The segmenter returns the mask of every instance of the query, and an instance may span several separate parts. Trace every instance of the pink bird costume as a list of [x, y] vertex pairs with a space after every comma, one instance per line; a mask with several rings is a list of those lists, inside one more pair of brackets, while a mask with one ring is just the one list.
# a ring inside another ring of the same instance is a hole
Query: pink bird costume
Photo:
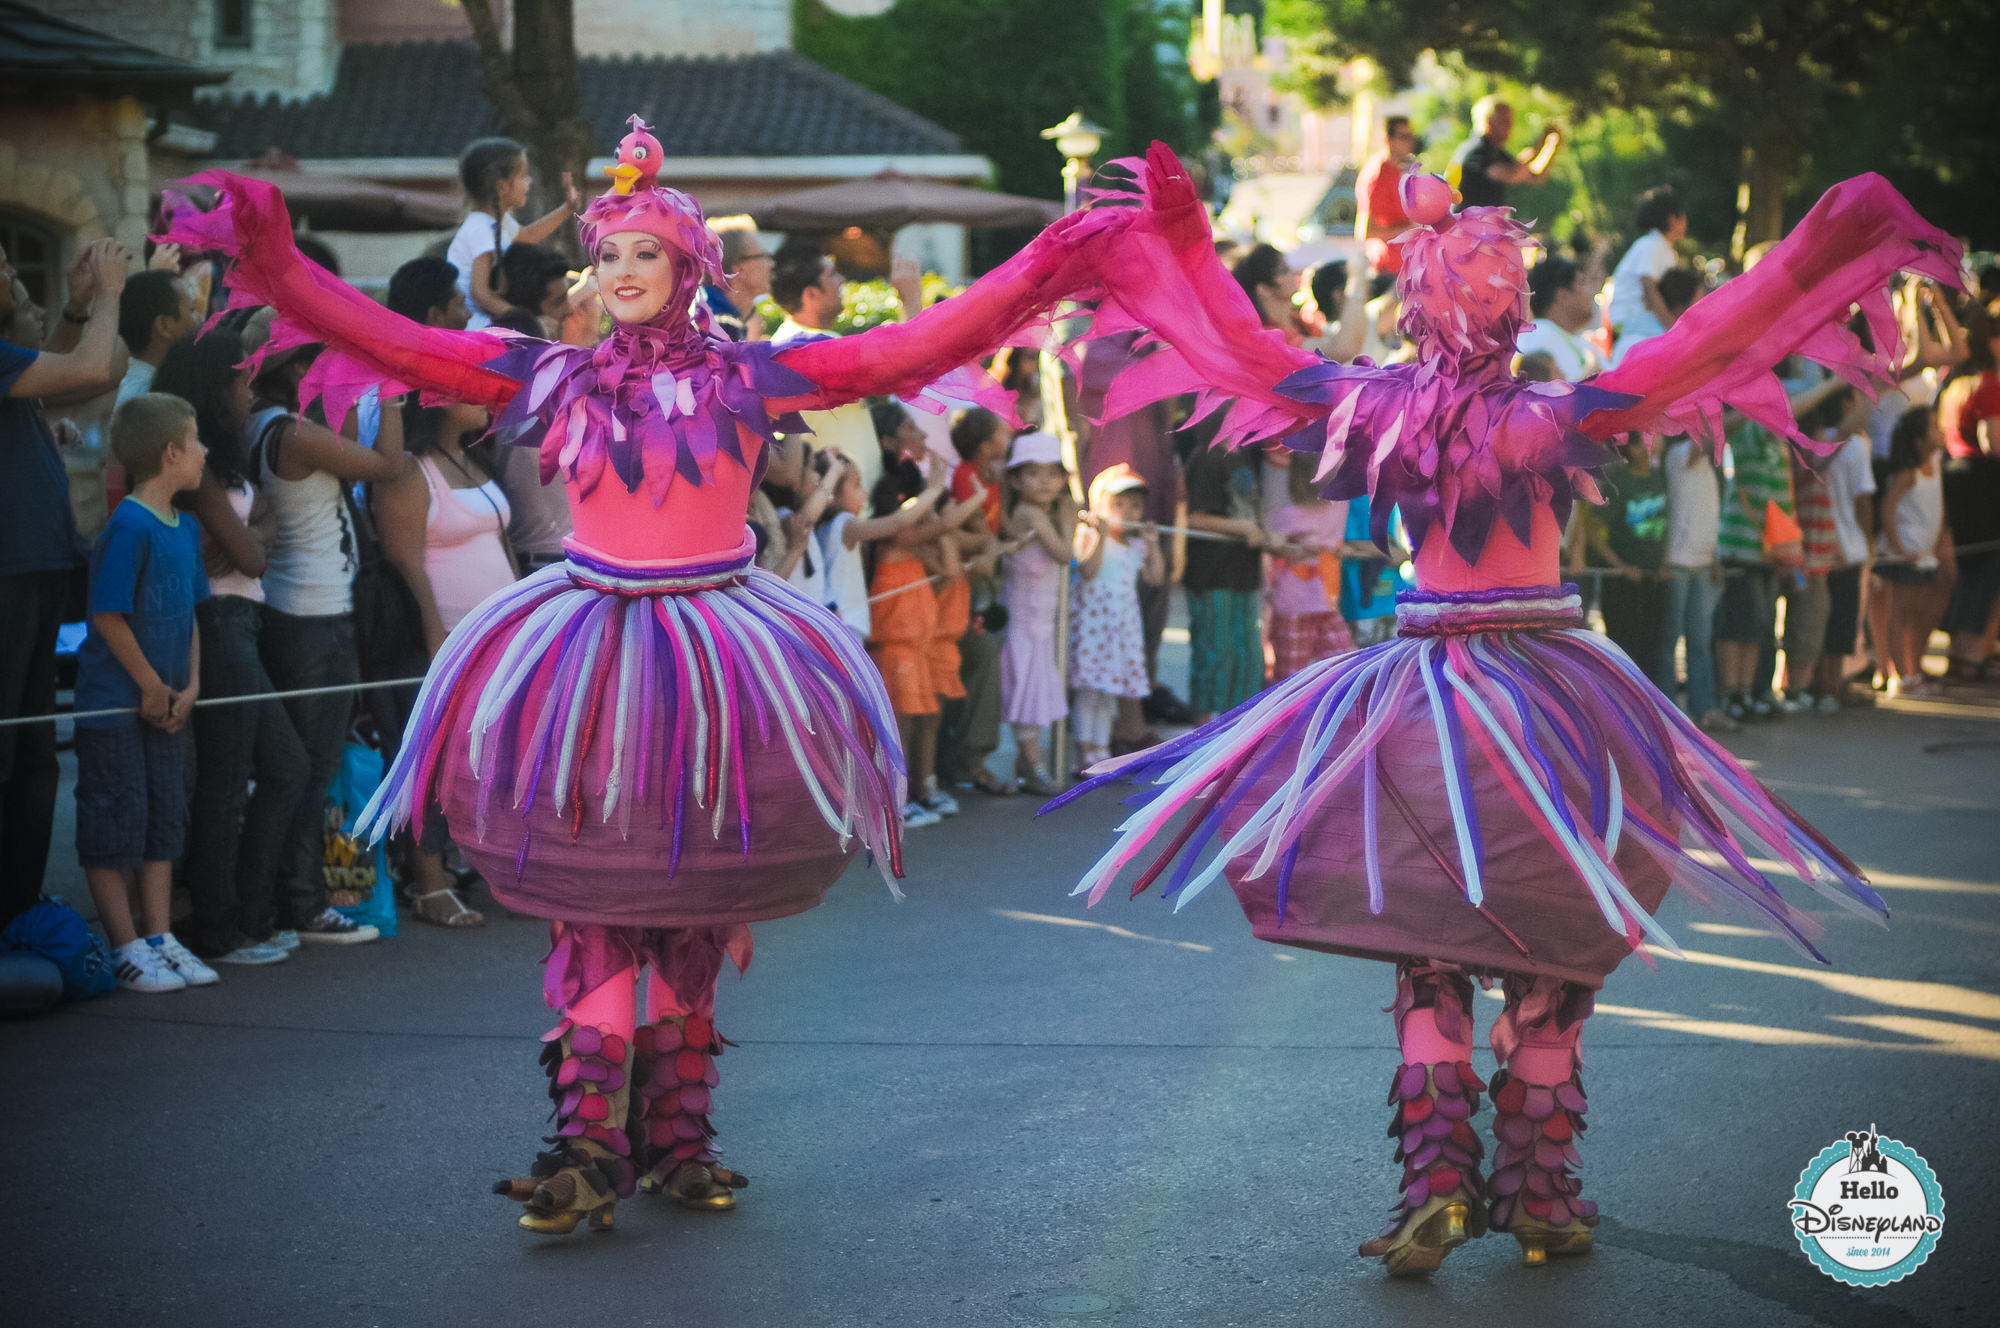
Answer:
[[[1144, 332], [1161, 347], [1112, 386], [1107, 417], [1189, 389], [1223, 416], [1222, 440], [1241, 445], [1274, 439], [1317, 457], [1324, 498], [1370, 497], [1378, 543], [1398, 507], [1412, 536], [1419, 589], [1398, 597], [1399, 639], [1317, 663], [1189, 735], [1106, 765], [1051, 808], [1118, 780], [1148, 783], [1113, 847], [1076, 887], [1094, 903], [1156, 837], [1166, 846], [1130, 886], [1134, 897], [1163, 876], [1178, 909], [1221, 875], [1263, 940], [1397, 963], [1396, 1025], [1403, 1056], [1389, 1093], [1403, 1185], [1387, 1231], [1360, 1248], [1398, 1274], [1425, 1273], [1486, 1226], [1515, 1234], [1529, 1263], [1589, 1249], [1596, 1206], [1579, 1195], [1575, 1135], [1585, 1127], [1579, 1035], [1604, 977], [1643, 942], [1676, 949], [1652, 915], [1671, 886], [1749, 914], [1820, 962], [1814, 921], [1785, 899], [1752, 859], [1777, 858], [1821, 896], [1880, 921], [1889, 910], [1852, 864], [1681, 713], [1614, 644], [1584, 629], [1578, 594], [1557, 576], [1560, 536], [1574, 496], [1599, 501], [1594, 473], [1612, 456], [1603, 440], [1626, 431], [1696, 432], [1719, 443], [1723, 404], [1803, 443], [1772, 367], [1795, 351], [1866, 387], [1899, 363], [1889, 281], [1902, 268], [1955, 283], [1958, 249], [1876, 176], [1838, 185], [1756, 269], [1712, 293], [1616, 369], [1581, 384], [1520, 382], [1508, 368], [1525, 314], [1524, 231], [1503, 208], [1452, 209], [1443, 180], [1407, 177], [1401, 329], [1419, 348], [1414, 363], [1334, 365], [1284, 345], [1215, 262], [1206, 217], [1178, 182], [1178, 165], [1158, 150], [1135, 170], [1146, 217], [1126, 238], [1133, 261], [1108, 274], [1092, 335]], [[1488, 1174], [1470, 1120], [1487, 1088], [1471, 1068], [1471, 980], [1504, 981], [1506, 1006], [1492, 1029], [1496, 1151]], [[1846, 326], [1857, 303], [1873, 339], [1870, 353]]]
[[[326, 344], [300, 390], [341, 420], [366, 388], [488, 405], [501, 440], [539, 446], [543, 482], [562, 481], [575, 519], [566, 558], [493, 595], [455, 628], [434, 660], [397, 760], [363, 819], [376, 834], [416, 821], [434, 801], [502, 903], [553, 921], [544, 992], [562, 1018], [544, 1041], [555, 1128], [529, 1176], [496, 1187], [527, 1206], [521, 1225], [551, 1234], [610, 1225], [614, 1201], [646, 1187], [697, 1208], [730, 1208], [743, 1177], [718, 1165], [708, 1115], [721, 1041], [712, 1023], [715, 987], [725, 955], [742, 969], [751, 955], [749, 923], [810, 910], [862, 848], [895, 887], [906, 778], [893, 711], [861, 646], [833, 613], [756, 567], [745, 514], [774, 432], [804, 430], [796, 415], [880, 393], [998, 400], [998, 387], [965, 365], [1044, 324], [1054, 303], [1087, 284], [1131, 216], [1077, 214], [960, 296], [911, 320], [852, 337], [773, 345], [730, 342], [688, 312], [701, 279], [720, 280], [720, 247], [691, 197], [653, 184], [661, 149], [635, 116], [611, 172], [618, 186], [589, 205], [580, 232], [593, 256], [601, 236], [643, 231], [672, 255], [675, 286], [660, 316], [615, 327], [596, 348], [418, 326], [391, 314], [297, 255], [283, 202], [271, 186], [216, 170], [199, 178], [221, 196], [206, 214], [173, 195], [167, 240], [232, 257], [231, 307], [270, 303], [280, 314], [266, 352], [309, 341]], [[638, 1022], [636, 985], [647, 967], [649, 1021]]]

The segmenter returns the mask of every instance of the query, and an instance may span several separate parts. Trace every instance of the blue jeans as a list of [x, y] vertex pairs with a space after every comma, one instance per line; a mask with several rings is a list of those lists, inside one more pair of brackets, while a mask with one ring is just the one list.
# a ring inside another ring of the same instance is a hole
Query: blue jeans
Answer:
[[1675, 653], [1677, 645], [1685, 637], [1687, 666], [1686, 712], [1697, 720], [1717, 705], [1713, 651], [1713, 631], [1715, 612], [1722, 588], [1714, 581], [1712, 567], [1697, 568], [1667, 567], [1665, 589], [1666, 605], [1654, 682], [1671, 700], [1677, 688]]
[[[275, 931], [274, 896], [281, 856], [307, 787], [307, 756], [282, 702], [270, 701], [195, 709], [192, 722], [197, 759], [184, 876], [193, 905], [193, 922], [187, 940], [198, 953], [213, 956], [268, 937]], [[201, 692], [204, 699], [255, 695], [275, 690], [259, 655], [262, 606], [240, 596], [218, 595], [196, 606], [201, 645]]]
[[[291, 929], [318, 916], [328, 906], [324, 867], [325, 793], [340, 765], [355, 706], [355, 695], [352, 691], [287, 700], [282, 703], [305, 753], [304, 789], [280, 853], [275, 899], [278, 926]], [[259, 644], [260, 658], [275, 688], [280, 691], [358, 683], [359, 669], [351, 614], [303, 617], [283, 613], [265, 605]]]

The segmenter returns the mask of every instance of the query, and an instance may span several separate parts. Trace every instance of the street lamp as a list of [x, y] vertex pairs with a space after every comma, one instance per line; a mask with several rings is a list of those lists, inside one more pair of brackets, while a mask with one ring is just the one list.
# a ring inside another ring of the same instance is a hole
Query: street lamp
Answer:
[[[1105, 130], [1086, 119], [1079, 108], [1059, 124], [1040, 132], [1044, 140], [1052, 141], [1066, 159], [1063, 173], [1066, 213], [1079, 209], [1081, 180], [1090, 160], [1100, 148]], [[1082, 502], [1077, 435], [1068, 422], [1061, 362], [1046, 350], [1039, 358], [1044, 427], [1059, 438], [1073, 500]], [[1067, 693], [1070, 577], [1066, 574], [1058, 580], [1056, 652], [1058, 670]], [[1052, 731], [1053, 776], [1059, 788], [1067, 785], [1066, 716], [1058, 717]]]
[[1079, 108], [1058, 125], [1041, 131], [1041, 138], [1052, 141], [1065, 158], [1064, 179], [1066, 211], [1075, 211], [1079, 204], [1080, 181], [1090, 159], [1096, 154], [1107, 131], [1086, 119]]

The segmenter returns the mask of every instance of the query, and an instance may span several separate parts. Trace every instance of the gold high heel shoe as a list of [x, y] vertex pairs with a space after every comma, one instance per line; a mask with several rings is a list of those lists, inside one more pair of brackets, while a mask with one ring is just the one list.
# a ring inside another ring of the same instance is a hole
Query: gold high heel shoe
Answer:
[[1579, 1220], [1561, 1228], [1554, 1228], [1538, 1223], [1518, 1223], [1511, 1230], [1522, 1250], [1524, 1267], [1544, 1267], [1550, 1255], [1563, 1256], [1587, 1255], [1592, 1251], [1593, 1239], [1590, 1228]]
[[1360, 1249], [1364, 1256], [1379, 1253], [1384, 1267], [1392, 1277], [1424, 1276], [1437, 1270], [1448, 1253], [1470, 1240], [1470, 1206], [1464, 1194], [1455, 1194], [1431, 1199], [1412, 1214], [1387, 1241], [1371, 1241]]
[[567, 1235], [586, 1217], [593, 1232], [613, 1230], [615, 1200], [633, 1194], [636, 1175], [625, 1125], [631, 1096], [627, 1062], [630, 1049], [624, 1037], [598, 1027], [571, 1025], [559, 1040], [545, 1045], [541, 1059], [549, 1078], [557, 1131], [547, 1139], [554, 1147], [538, 1154], [529, 1175], [496, 1182], [493, 1191], [525, 1206], [517, 1225], [536, 1234]]

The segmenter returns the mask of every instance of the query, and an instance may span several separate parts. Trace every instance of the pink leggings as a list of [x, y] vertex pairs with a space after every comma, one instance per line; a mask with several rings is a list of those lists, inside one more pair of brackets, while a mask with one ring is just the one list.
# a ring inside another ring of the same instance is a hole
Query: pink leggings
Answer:
[[725, 956], [741, 971], [748, 968], [752, 946], [749, 928], [740, 925], [685, 928], [641, 928], [555, 922], [551, 926], [552, 946], [546, 962], [545, 999], [569, 1023], [597, 1027], [629, 1039], [638, 1025], [638, 990], [643, 972], [648, 1022], [692, 1014], [712, 1018], [717, 984]]

